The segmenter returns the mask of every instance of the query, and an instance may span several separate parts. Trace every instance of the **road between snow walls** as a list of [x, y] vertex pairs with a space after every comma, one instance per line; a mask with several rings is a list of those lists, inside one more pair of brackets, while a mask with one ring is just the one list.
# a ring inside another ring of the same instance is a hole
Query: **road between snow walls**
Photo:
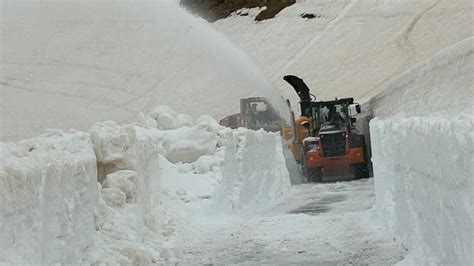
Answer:
[[261, 131], [252, 131], [242, 128], [235, 130], [221, 127], [210, 116], [202, 116], [194, 121], [187, 115], [177, 113], [165, 106], [160, 106], [147, 116], [139, 114], [135, 124], [119, 125], [112, 121], [96, 123], [87, 132], [51, 130], [37, 137], [15, 143], [1, 143], [0, 188], [0, 264], [101, 264], [144, 264], [177, 262], [182, 255], [181, 249], [163, 240], [175, 230], [169, 224], [180, 222], [170, 219], [170, 213], [182, 211], [186, 208], [213, 213], [247, 209], [262, 206], [279, 197], [290, 187], [289, 175], [285, 165], [281, 141], [278, 135]]

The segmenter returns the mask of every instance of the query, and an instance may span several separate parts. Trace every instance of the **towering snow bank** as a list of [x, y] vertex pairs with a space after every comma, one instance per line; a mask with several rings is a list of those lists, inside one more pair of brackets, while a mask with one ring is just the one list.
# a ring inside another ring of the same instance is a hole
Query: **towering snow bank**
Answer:
[[80, 264], [86, 249], [93, 244], [95, 230], [94, 209], [98, 200], [96, 158], [89, 138], [86, 133], [78, 132], [64, 133], [57, 130], [51, 130], [41, 136], [15, 144], [9, 143], [0, 145], [0, 264]]
[[428, 118], [418, 117], [397, 117], [384, 121], [376, 119], [371, 123], [374, 171], [376, 191], [377, 207], [379, 213], [402, 238], [407, 238], [411, 255], [417, 264], [424, 264], [423, 258], [436, 265], [468, 265], [473, 260], [472, 247], [473, 241], [472, 237], [474, 210], [472, 203], [474, 163], [474, 120], [470, 116], [462, 115], [449, 120], [435, 117]]
[[[139, 112], [147, 113], [160, 103], [167, 103], [177, 110], [198, 116], [208, 114], [218, 118], [239, 111], [238, 99], [251, 96], [274, 95], [273, 88], [260, 71], [244, 53], [237, 49], [226, 39], [206, 25], [203, 21], [189, 14], [180, 7], [177, 1], [16, 1], [0, 0], [2, 9], [0, 77], [0, 86], [2, 107], [0, 111], [1, 128], [0, 139], [4, 141], [17, 140], [39, 134], [46, 128], [73, 128], [86, 131], [96, 121], [113, 120], [120, 123], [133, 121], [135, 115]], [[166, 115], [159, 119], [170, 119]]]
[[[295, 74], [304, 79], [313, 93], [321, 100], [331, 100], [335, 97], [353, 97], [360, 102], [378, 94], [385, 89], [385, 84], [397, 79], [401, 74], [433, 56], [437, 52], [472, 35], [472, 18], [473, 6], [471, 0], [445, 1], [434, 0], [414, 1], [367, 1], [345, 0], [324, 1], [320, 0], [305, 0], [297, 3], [281, 11], [275, 18], [256, 23], [252, 12], [247, 16], [236, 15], [228, 18], [219, 20], [212, 24], [217, 29], [225, 34], [252, 57], [285, 98], [291, 99], [294, 106], [299, 100], [296, 94], [282, 78], [286, 74]], [[304, 13], [314, 14], [315, 18], [311, 19], [301, 18]]]
[[[473, 39], [470, 38], [443, 51], [414, 69], [388, 87], [388, 91], [372, 100], [374, 114], [384, 119], [373, 119], [370, 124], [371, 134], [377, 210], [380, 216], [396, 234], [407, 241], [409, 254], [404, 263], [411, 265], [429, 264], [444, 265], [469, 265], [474, 259], [472, 254], [473, 242], [472, 235], [474, 212], [472, 201], [474, 190], [472, 178], [474, 171], [474, 119], [472, 105], [474, 95], [472, 70], [473, 60]], [[405, 111], [394, 116], [390, 116], [390, 111], [401, 111]]]
[[431, 59], [421, 63], [412, 69], [408, 71], [401, 77], [395, 81], [387, 85], [384, 91], [370, 99], [369, 103], [373, 115], [381, 118], [388, 117], [399, 112], [404, 112], [409, 116], [428, 116], [436, 113], [443, 116], [454, 116], [473, 108], [474, 96], [474, 76], [472, 72], [474, 61], [474, 37], [471, 37], [457, 43], [439, 52]]
[[232, 132], [232, 137], [227, 144], [223, 178], [223, 183], [219, 189], [217, 197], [219, 204], [223, 204], [225, 209], [240, 209], [247, 208], [251, 206], [260, 206], [281, 196], [284, 191], [290, 187], [290, 180], [284, 157], [281, 139], [275, 134], [262, 131], [253, 131], [240, 128]]

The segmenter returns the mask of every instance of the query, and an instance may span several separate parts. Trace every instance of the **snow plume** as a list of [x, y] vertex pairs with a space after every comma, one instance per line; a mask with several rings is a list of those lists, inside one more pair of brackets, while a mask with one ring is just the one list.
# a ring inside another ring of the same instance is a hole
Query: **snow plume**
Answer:
[[[472, 70], [473, 58], [473, 39], [470, 38], [440, 52], [436, 56], [415, 68], [389, 86], [390, 90], [372, 100], [374, 114], [382, 118], [372, 120], [370, 124], [371, 133], [377, 209], [378, 214], [397, 235], [406, 241], [410, 254], [401, 264], [416, 265], [424, 264], [443, 265], [468, 265], [474, 260], [472, 251], [473, 245], [472, 233], [474, 214], [472, 199], [474, 192], [472, 177], [474, 170], [474, 119], [472, 105], [474, 95]], [[406, 110], [390, 117], [388, 105], [392, 111]]]
[[[262, 73], [246, 55], [199, 18], [194, 17], [179, 7], [178, 1], [2, 1], [1, 60], [0, 87], [2, 91], [2, 107], [0, 114], [2, 127], [0, 139], [4, 141], [18, 140], [38, 134], [47, 128], [54, 128], [86, 130], [96, 121], [113, 120], [120, 123], [132, 121], [138, 112], [149, 113], [158, 103], [167, 103], [177, 110], [197, 116], [208, 114], [217, 119], [239, 111], [238, 99], [252, 96], [266, 96], [273, 100], [276, 107], [286, 116], [285, 104]], [[157, 119], [169, 122], [171, 116], [163, 115]], [[166, 125], [177, 127], [172, 122]]]
[[[15, 264], [82, 264], [135, 264], [172, 263], [179, 261], [182, 251], [166, 240], [179, 232], [174, 232], [179, 215], [169, 218], [168, 214], [179, 210], [184, 213], [210, 208], [214, 214], [224, 209], [243, 209], [253, 205], [261, 205], [279, 196], [289, 185], [289, 178], [282, 152], [282, 145], [279, 137], [273, 133], [243, 129], [233, 130], [219, 126], [217, 122], [209, 116], [202, 116], [194, 121], [187, 115], [177, 113], [170, 108], [161, 106], [148, 115], [139, 114], [135, 123], [123, 125], [110, 121], [96, 123], [86, 133], [73, 131], [66, 133], [59, 130], [51, 130], [41, 136], [16, 143], [1, 143], [0, 188], [0, 263]], [[231, 193], [230, 198], [225, 197], [225, 193]]]

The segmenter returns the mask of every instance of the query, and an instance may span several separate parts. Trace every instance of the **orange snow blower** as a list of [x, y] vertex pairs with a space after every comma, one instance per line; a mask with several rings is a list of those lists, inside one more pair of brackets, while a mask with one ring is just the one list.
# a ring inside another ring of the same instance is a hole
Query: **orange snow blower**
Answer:
[[303, 174], [307, 177], [309, 182], [315, 181], [322, 182], [323, 174], [334, 172], [349, 173], [353, 173], [355, 178], [364, 178], [369, 176], [369, 172], [366, 154], [366, 148], [364, 135], [359, 133], [355, 126], [356, 120], [355, 116], [361, 112], [360, 105], [354, 102], [354, 98], [348, 98], [336, 99], [332, 101], [315, 101], [315, 97], [310, 92], [303, 80], [295, 76], [289, 75], [283, 78], [294, 88], [300, 99], [301, 116], [294, 119], [293, 130], [294, 134], [290, 148], [296, 160], [301, 166]]

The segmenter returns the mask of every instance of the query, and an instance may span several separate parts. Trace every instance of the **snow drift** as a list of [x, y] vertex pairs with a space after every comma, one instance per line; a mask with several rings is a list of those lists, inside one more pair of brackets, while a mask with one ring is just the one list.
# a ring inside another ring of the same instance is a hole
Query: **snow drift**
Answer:
[[[371, 100], [374, 115], [379, 117], [370, 122], [376, 196], [376, 205], [379, 215], [396, 234], [407, 242], [409, 254], [404, 264], [467, 265], [473, 261], [472, 249], [473, 245], [472, 233], [474, 213], [472, 202], [474, 191], [472, 180], [474, 161], [474, 121], [472, 105], [474, 98], [472, 67], [473, 63], [473, 39], [469, 38], [442, 51], [431, 59], [419, 65], [398, 80], [388, 86], [387, 91]], [[389, 115], [392, 111], [400, 112], [396, 115]]]

